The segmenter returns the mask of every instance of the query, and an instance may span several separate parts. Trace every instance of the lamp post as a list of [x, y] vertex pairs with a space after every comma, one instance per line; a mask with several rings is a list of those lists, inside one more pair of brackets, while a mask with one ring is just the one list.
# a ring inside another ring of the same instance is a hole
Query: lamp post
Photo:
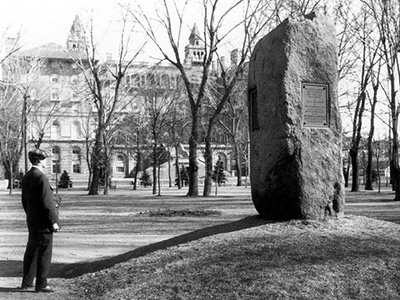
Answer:
[[23, 141], [24, 157], [24, 161], [25, 173], [29, 172], [28, 171], [28, 160], [27, 141], [27, 101], [31, 97], [25, 94], [23, 96], [23, 103], [22, 122], [22, 129]]

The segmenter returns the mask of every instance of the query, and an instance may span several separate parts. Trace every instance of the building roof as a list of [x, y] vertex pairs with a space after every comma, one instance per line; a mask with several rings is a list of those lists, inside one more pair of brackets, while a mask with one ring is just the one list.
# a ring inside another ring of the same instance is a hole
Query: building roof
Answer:
[[66, 48], [60, 45], [53, 43], [49, 43], [37, 47], [19, 52], [19, 56], [35, 58], [44, 58], [63, 59], [68, 60], [81, 57], [85, 57], [83, 53], [75, 51], [70, 51]]
[[190, 35], [189, 38], [190, 41], [195, 40], [200, 38], [199, 31], [197, 27], [197, 25], [195, 22]]

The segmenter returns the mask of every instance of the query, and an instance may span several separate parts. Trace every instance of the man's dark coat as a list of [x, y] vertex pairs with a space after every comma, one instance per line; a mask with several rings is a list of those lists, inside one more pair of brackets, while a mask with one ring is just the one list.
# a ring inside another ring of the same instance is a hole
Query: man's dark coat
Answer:
[[53, 200], [53, 193], [47, 177], [43, 174], [39, 168], [33, 167], [25, 174], [22, 180], [22, 204], [27, 216], [27, 225], [30, 233], [45, 232], [52, 232], [52, 225], [59, 222], [57, 212]]

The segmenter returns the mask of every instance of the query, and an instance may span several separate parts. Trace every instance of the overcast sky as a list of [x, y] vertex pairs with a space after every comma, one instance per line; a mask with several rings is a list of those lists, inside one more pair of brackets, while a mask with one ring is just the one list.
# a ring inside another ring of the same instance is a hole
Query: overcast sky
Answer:
[[[14, 0], [10, 1], [6, 0], [0, 0], [0, 35], [12, 36], [21, 31], [21, 45], [27, 48], [30, 48], [52, 42], [60, 45], [65, 46], [68, 35], [73, 21], [76, 15], [80, 16], [84, 24], [88, 24], [88, 19], [92, 14], [96, 27], [96, 34], [112, 34], [110, 27], [110, 22], [120, 19], [120, 11], [119, 2], [124, 1], [129, 2], [133, 0]], [[148, 12], [155, 12], [154, 0], [137, 0], [133, 3], [139, 3]], [[108, 47], [116, 46], [118, 42], [111, 43], [108, 35], [102, 45], [104, 55], [107, 51], [116, 53], [117, 49], [104, 49]], [[190, 33], [190, 30], [184, 33], [184, 45], [181, 45], [182, 52]], [[195, 21], [194, 15], [192, 15], [187, 27], [192, 26]], [[135, 35], [135, 44], [139, 47], [138, 39]], [[148, 52], [154, 53], [158, 51], [149, 50]]]
[[0, 18], [1, 34], [3, 34], [8, 27], [7, 35], [12, 35], [19, 31], [21, 32], [21, 37], [24, 44], [35, 46], [50, 42], [53, 42], [64, 46], [73, 21], [76, 15], [88, 15], [92, 10], [101, 18], [110, 18], [110, 15], [116, 6], [117, 1], [107, 0], [15, 0], [11, 1], [1, 0], [0, 11]]

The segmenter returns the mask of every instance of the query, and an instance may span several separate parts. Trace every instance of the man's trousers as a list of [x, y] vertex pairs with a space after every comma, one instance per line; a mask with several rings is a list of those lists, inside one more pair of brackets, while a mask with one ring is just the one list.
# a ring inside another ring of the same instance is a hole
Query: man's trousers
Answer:
[[50, 269], [52, 254], [53, 233], [41, 232], [37, 233], [29, 233], [29, 237], [24, 256], [23, 269], [23, 276], [22, 285], [25, 286], [33, 285], [33, 281], [36, 273], [36, 282], [35, 289], [38, 290], [43, 288], [47, 286], [47, 279]]

